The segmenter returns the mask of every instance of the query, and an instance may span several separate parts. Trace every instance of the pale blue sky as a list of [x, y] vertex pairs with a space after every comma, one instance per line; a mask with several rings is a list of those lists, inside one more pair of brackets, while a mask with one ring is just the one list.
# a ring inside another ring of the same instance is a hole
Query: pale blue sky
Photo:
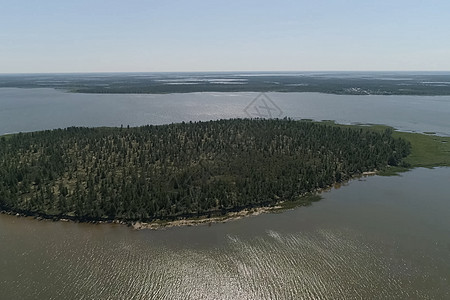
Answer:
[[386, 0], [376, 1], [350, 0], [308, 1], [299, 0], [259, 1], [214, 1], [92, 0], [57, 1], [53, 0], [0, 0], [0, 73], [71, 72], [144, 72], [167, 71], [299, 71], [345, 70], [450, 70], [450, 1]]

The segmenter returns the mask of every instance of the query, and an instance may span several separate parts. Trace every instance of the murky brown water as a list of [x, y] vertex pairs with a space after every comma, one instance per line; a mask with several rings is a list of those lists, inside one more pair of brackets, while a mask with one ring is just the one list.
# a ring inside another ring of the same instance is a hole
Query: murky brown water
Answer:
[[431, 169], [417, 169], [396, 177], [373, 177], [352, 181], [346, 186], [325, 193], [322, 201], [284, 213], [263, 215], [232, 222], [207, 226], [176, 228], [157, 231], [134, 231], [126, 227], [113, 225], [96, 225], [39, 221], [31, 219], [0, 215], [0, 299], [7, 299], [431, 299], [450, 299], [450, 168]]

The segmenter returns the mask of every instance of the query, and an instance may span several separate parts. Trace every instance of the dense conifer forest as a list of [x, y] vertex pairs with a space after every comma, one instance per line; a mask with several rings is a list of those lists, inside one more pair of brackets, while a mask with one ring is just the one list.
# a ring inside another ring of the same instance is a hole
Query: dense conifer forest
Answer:
[[293, 201], [306, 194], [345, 180], [362, 172], [382, 169], [389, 165], [399, 165], [410, 152], [409, 142], [392, 137], [392, 129], [378, 132], [358, 127], [341, 127], [335, 125], [285, 119], [281, 120], [275, 119], [267, 120], [234, 119], [226, 120], [128, 128], [71, 128], [20, 134], [0, 138], [0, 209], [36, 215], [74, 218], [82, 220], [118, 219], [126, 221], [139, 220], [170, 219], [218, 214], [250, 207], [267, 206], [283, 201]]

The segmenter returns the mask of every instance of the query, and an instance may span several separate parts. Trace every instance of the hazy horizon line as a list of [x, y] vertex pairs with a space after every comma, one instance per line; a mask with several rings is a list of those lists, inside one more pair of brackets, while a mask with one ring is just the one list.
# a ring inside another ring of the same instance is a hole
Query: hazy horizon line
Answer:
[[450, 75], [450, 70], [404, 70], [298, 70], [294, 71], [290, 70], [267, 70], [259, 71], [239, 70], [234, 71], [93, 71], [57, 72], [8, 72], [6, 73], [0, 72], [0, 75], [32, 75], [51, 74], [55, 75], [84, 74], [152, 74], [178, 74], [183, 73], [187, 74], [198, 73], [449, 73]]

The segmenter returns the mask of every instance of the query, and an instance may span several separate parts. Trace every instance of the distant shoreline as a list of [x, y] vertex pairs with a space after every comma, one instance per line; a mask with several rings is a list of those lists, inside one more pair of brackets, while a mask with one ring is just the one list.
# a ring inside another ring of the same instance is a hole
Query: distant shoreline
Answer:
[[0, 89], [50, 89], [66, 93], [76, 94], [99, 95], [159, 95], [182, 94], [209, 93], [287, 93], [285, 94], [294, 93], [309, 93], [330, 95], [343, 96], [402, 96], [425, 97], [446, 97], [450, 96], [450, 91], [444, 91], [436, 93], [418, 92], [413, 93], [399, 92], [390, 92], [388, 93], [376, 92], [341, 91], [318, 90], [272, 89], [262, 90], [246, 89], [220, 89], [176, 90], [167, 90], [158, 91], [160, 90], [139, 91], [135, 90], [127, 91], [101, 91], [79, 90], [71, 88], [67, 88], [48, 86], [0, 86]]
[[[141, 91], [135, 90], [113, 91], [102, 91], [80, 90], [69, 88], [38, 86], [28, 87], [2, 86], [0, 89], [5, 88], [30, 89], [51, 89], [68, 93], [81, 94], [104, 95], [159, 95], [180, 94], [203, 93], [262, 93], [261, 90], [247, 89], [202, 89], [180, 90], [157, 90]], [[289, 89], [268, 89], [262, 91], [264, 93], [313, 93], [329, 95], [346, 96], [392, 96], [441, 97], [450, 96], [450, 91], [443, 91], [435, 93], [425, 92], [385, 92], [350, 90], [337, 91], [319, 90], [311, 90], [307, 89], [303, 90]]]
[[104, 94], [155, 94], [205, 92], [315, 92], [342, 95], [414, 95], [421, 96], [450, 95], [450, 74], [446, 72], [385, 72], [336, 71], [332, 72], [197, 72], [165, 73], [82, 73], [50, 74], [0, 74], [0, 87], [38, 88], [43, 87], [59, 89], [79, 93]]

